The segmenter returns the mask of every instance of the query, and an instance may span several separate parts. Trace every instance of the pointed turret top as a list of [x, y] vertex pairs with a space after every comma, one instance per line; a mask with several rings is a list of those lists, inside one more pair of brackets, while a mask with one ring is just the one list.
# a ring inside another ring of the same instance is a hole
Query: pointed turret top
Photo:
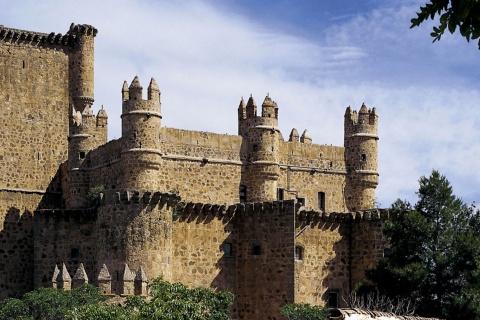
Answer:
[[246, 107], [247, 105], [247, 107], [256, 106], [256, 104], [251, 94], [248, 100]]
[[73, 278], [75, 280], [86, 280], [84, 281], [88, 282], [88, 277], [86, 273], [85, 269], [82, 262], [80, 264]]
[[148, 88], [151, 90], [155, 90], [160, 91], [158, 86], [154, 78], [152, 77]]
[[148, 277], [142, 266], [140, 266], [136, 273], [136, 275], [135, 280], [138, 281], [146, 282], [148, 281]]
[[239, 106], [239, 110], [241, 108], [245, 108], [245, 103], [243, 98], [242, 96]]
[[58, 274], [59, 276], [60, 271], [57, 265], [55, 265], [55, 266], [52, 278], [52, 282], [56, 282], [57, 280]]
[[98, 276], [97, 280], [111, 280], [111, 276], [106, 265], [104, 264], [103, 264]]
[[[128, 85], [126, 81], [124, 81], [122, 89], [122, 92], [128, 92]], [[133, 82], [132, 83], [133, 85]]]
[[298, 142], [299, 140], [299, 136], [298, 132], [296, 128], [293, 128], [290, 134], [289, 141], [292, 142]]
[[102, 109], [99, 110], [97, 114], [97, 118], [108, 118], [108, 116], [106, 110], [103, 109], [103, 107], [102, 105]]
[[139, 80], [138, 76], [135, 76], [129, 88], [142, 88], [142, 87]]
[[371, 110], [371, 114], [377, 115], [377, 112], [375, 107], [374, 106]]
[[67, 282], [71, 281], [71, 276], [70, 276], [66, 267], [65, 263], [62, 264], [62, 269], [58, 276], [57, 277], [57, 283], [60, 279], [60, 281]]
[[263, 103], [262, 106], [270, 106], [277, 107], [277, 103], [270, 98], [268, 94], [265, 98]]
[[312, 142], [312, 138], [311, 138], [310, 134], [307, 129], [305, 129], [300, 139], [300, 142], [304, 143], [308, 143], [307, 144]]
[[363, 103], [359, 111], [359, 113], [368, 113], [368, 109], [366, 105], [364, 104], [366, 103]]
[[134, 273], [132, 272], [131, 271], [127, 264], [125, 262], [125, 266], [123, 276], [123, 280], [126, 281], [133, 281], [135, 277]]
[[349, 105], [346, 109], [345, 116], [350, 116], [352, 113], [351, 105], [350, 107]]

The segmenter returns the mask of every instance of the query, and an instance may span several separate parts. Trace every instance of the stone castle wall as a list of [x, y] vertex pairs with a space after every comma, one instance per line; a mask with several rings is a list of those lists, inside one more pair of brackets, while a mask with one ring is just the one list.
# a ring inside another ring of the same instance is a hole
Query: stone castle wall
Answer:
[[297, 213], [295, 246], [301, 248], [301, 256], [295, 258], [295, 302], [322, 305], [330, 299], [330, 292], [334, 293], [338, 306], [345, 306], [345, 302], [342, 297], [346, 299], [355, 286], [365, 280], [365, 270], [372, 269], [383, 255], [386, 244], [382, 231], [384, 222], [388, 217], [388, 210], [371, 210], [348, 213], [324, 213], [317, 211], [308, 211], [302, 210]]
[[[324, 213], [317, 211], [306, 211], [293, 201], [238, 204], [231, 206], [185, 202], [173, 194], [127, 191], [104, 193], [99, 210], [43, 210], [35, 213], [35, 286], [50, 286], [55, 265], [65, 264], [72, 277], [80, 263], [84, 264], [90, 283], [98, 284], [97, 277], [104, 263], [112, 276], [112, 293], [122, 294], [121, 283], [126, 262], [133, 272], [142, 267], [150, 279], [159, 276], [173, 282], [181, 282], [189, 286], [208, 286], [233, 292], [236, 298], [231, 313], [240, 319], [279, 319], [279, 309], [283, 304], [293, 302], [323, 305], [332, 291], [338, 294], [338, 303], [342, 306], [341, 296], [345, 296], [353, 286], [364, 278], [362, 272], [367, 268], [373, 266], [383, 253], [383, 240], [380, 230], [387, 213], [375, 210], [353, 213]], [[302, 249], [301, 257], [296, 257], [296, 246]]]
[[69, 89], [69, 56], [71, 38], [6, 28], [0, 25], [0, 125], [2, 129], [0, 133], [0, 222], [0, 253], [1, 257], [0, 270], [0, 299], [13, 295], [17, 295], [33, 288], [32, 280], [33, 266], [33, 212], [40, 207], [59, 205], [61, 189], [60, 165], [67, 159], [68, 109], [70, 100]]

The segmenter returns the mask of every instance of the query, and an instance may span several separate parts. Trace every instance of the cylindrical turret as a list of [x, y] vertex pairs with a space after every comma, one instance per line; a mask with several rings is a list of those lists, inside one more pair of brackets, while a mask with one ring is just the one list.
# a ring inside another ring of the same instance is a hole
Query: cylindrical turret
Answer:
[[345, 199], [348, 210], [352, 211], [373, 208], [375, 205], [375, 191], [378, 181], [378, 116], [374, 107], [371, 111], [363, 104], [358, 114], [349, 107], [347, 109], [345, 115], [345, 133], [344, 138], [345, 156], [345, 160], [347, 172], [347, 178], [345, 190]]
[[[248, 118], [249, 110], [249, 105], [255, 105], [252, 97], [247, 104], [248, 139], [249, 149], [249, 158], [250, 162], [247, 168], [247, 178], [249, 191], [247, 193], [247, 201], [256, 202], [271, 201], [276, 200], [277, 188], [277, 184], [280, 172], [279, 161], [279, 144], [281, 134], [278, 128], [278, 108], [276, 103], [267, 96], [262, 106], [262, 117]], [[250, 110], [254, 110], [252, 106]]]
[[123, 100], [122, 109], [122, 153], [121, 157], [124, 170], [124, 181], [123, 188], [128, 189], [139, 189], [152, 190], [157, 189], [157, 181], [154, 171], [158, 169], [161, 161], [160, 148], [161, 109], [160, 98], [160, 91], [154, 79], [152, 77], [148, 90], [148, 100], [142, 100], [142, 89], [138, 77], [135, 77], [132, 82], [128, 90], [128, 95], [125, 89], [125, 84], [122, 90], [122, 96]]
[[[75, 43], [72, 51], [69, 55], [69, 87], [70, 97], [68, 149], [68, 167], [69, 171], [68, 180], [68, 190], [70, 191], [66, 196], [66, 202], [69, 207], [79, 207], [88, 206], [87, 194], [89, 186], [88, 175], [82, 170], [82, 167], [88, 166], [88, 153], [100, 145], [105, 143], [107, 138], [107, 128], [106, 113], [101, 113], [99, 122], [93, 113], [91, 107], [94, 101], [94, 39], [97, 33], [96, 29], [89, 25], [78, 25], [72, 24], [68, 33], [73, 36]], [[100, 131], [98, 131], [98, 125], [100, 125]]]

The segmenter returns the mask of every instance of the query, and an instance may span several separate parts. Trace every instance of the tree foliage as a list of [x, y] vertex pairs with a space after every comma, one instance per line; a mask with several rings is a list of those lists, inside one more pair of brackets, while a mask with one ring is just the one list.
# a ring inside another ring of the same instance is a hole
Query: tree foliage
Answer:
[[98, 289], [90, 285], [86, 285], [70, 291], [66, 291], [49, 288], [42, 288], [26, 294], [22, 299], [7, 299], [0, 306], [0, 320], [12, 319], [31, 320], [110, 320], [185, 320], [189, 319], [196, 320], [231, 320], [229, 309], [233, 301], [233, 294], [225, 291], [214, 291], [213, 289], [200, 287], [190, 289], [179, 283], [172, 284], [159, 278], [152, 280], [149, 286], [150, 295], [148, 299], [137, 296], [128, 296], [123, 306], [105, 304], [106, 297], [101, 295]]
[[327, 313], [326, 309], [318, 306], [312, 306], [308, 304], [300, 303], [292, 303], [284, 305], [281, 309], [280, 312], [282, 316], [289, 320], [327, 320]]
[[387, 223], [384, 231], [390, 242], [390, 247], [376, 269], [367, 274], [377, 285], [381, 293], [393, 298], [413, 299], [418, 307], [417, 312], [424, 316], [445, 317], [471, 319], [480, 319], [480, 246], [479, 215], [477, 211], [466, 206], [460, 199], [455, 196], [447, 179], [434, 170], [429, 177], [421, 177], [417, 203], [413, 207], [408, 202], [398, 200], [392, 205], [391, 218]]
[[[434, 38], [433, 42], [440, 40], [446, 29], [453, 34], [458, 29], [460, 33], [468, 42], [472, 39], [478, 39], [480, 36], [480, 2], [476, 0], [430, 0], [430, 2], [425, 4], [417, 14], [417, 18], [411, 19], [411, 28], [418, 26], [429, 18], [434, 20], [436, 16], [439, 16], [439, 24], [433, 27], [433, 30], [430, 35]], [[478, 44], [480, 50], [480, 39], [479, 39]]]

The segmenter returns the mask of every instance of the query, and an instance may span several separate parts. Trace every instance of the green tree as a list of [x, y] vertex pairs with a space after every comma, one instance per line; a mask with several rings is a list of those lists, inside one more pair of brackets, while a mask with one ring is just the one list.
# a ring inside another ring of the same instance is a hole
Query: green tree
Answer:
[[477, 211], [466, 206], [460, 199], [455, 196], [447, 179], [437, 171], [433, 171], [430, 177], [421, 177], [417, 203], [412, 207], [408, 202], [398, 200], [392, 205], [391, 218], [386, 224], [384, 231], [390, 242], [390, 247], [376, 268], [367, 274], [377, 285], [381, 293], [396, 299], [413, 299], [418, 307], [417, 312], [424, 316], [451, 317], [469, 319], [480, 319], [480, 281], [480, 251], [479, 216]]
[[[417, 18], [411, 19], [411, 28], [418, 26], [430, 18], [433, 20], [437, 16], [439, 16], [439, 24], [433, 27], [433, 30], [430, 35], [434, 38], [433, 42], [440, 40], [446, 29], [453, 34], [457, 28], [462, 36], [465, 37], [468, 42], [472, 39], [476, 39], [480, 37], [480, 2], [476, 0], [430, 0], [424, 7], [420, 7], [420, 12], [417, 13]], [[480, 50], [480, 39], [479, 39], [478, 44]]]
[[91, 285], [86, 285], [69, 291], [58, 290], [53, 288], [43, 288], [27, 293], [20, 299], [6, 299], [0, 306], [0, 320], [15, 319], [31, 320], [36, 319], [60, 320], [67, 319], [67, 315], [72, 309], [86, 305], [95, 304], [106, 300], [108, 298], [101, 295], [98, 289]]
[[327, 320], [327, 313], [326, 309], [318, 306], [312, 306], [308, 304], [300, 303], [292, 303], [284, 305], [281, 309], [280, 312], [282, 316], [289, 320]]
[[0, 320], [14, 319], [29, 320], [125, 320], [231, 320], [229, 307], [233, 304], [233, 294], [225, 291], [216, 291], [210, 288], [199, 287], [190, 289], [179, 283], [170, 283], [159, 278], [155, 278], [149, 283], [150, 296], [149, 300], [138, 296], [127, 297], [124, 306], [116, 305], [109, 305], [105, 303], [108, 298], [100, 294], [98, 288], [88, 285], [68, 291], [59, 290], [52, 288], [43, 288], [27, 293], [20, 299], [7, 299], [0, 304]]

